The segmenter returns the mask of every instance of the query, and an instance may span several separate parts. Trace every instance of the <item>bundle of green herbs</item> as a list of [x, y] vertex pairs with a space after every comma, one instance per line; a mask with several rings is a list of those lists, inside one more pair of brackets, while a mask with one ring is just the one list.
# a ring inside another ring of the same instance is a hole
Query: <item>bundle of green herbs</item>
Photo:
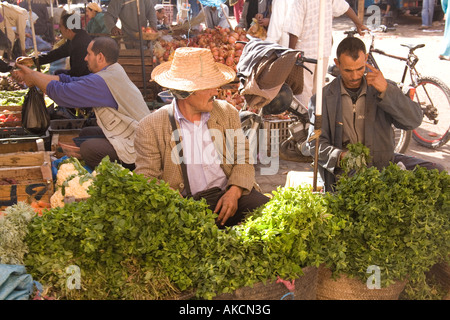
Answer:
[[[331, 252], [324, 258], [335, 276], [341, 273], [358, 278], [365, 282], [370, 275], [366, 271], [369, 266], [378, 266], [381, 271], [381, 286], [385, 287], [397, 280], [408, 280], [405, 297], [412, 299], [424, 299], [431, 298], [430, 289], [425, 281], [427, 271], [435, 264], [448, 259], [450, 250], [450, 175], [445, 171], [440, 173], [436, 170], [428, 170], [422, 167], [417, 167], [412, 171], [402, 170], [397, 164], [391, 164], [380, 171], [373, 167], [362, 167], [352, 175], [344, 174], [337, 183], [336, 192], [325, 196], [329, 210], [333, 217], [344, 222], [345, 226], [338, 234], [335, 239], [341, 248], [336, 252]], [[362, 152], [367, 155], [367, 151], [363, 147]]]
[[[88, 191], [91, 196], [83, 202], [66, 204], [63, 208], [57, 208], [31, 221], [27, 238], [29, 253], [25, 262], [29, 273], [40, 282], [52, 287], [55, 295], [63, 299], [159, 299], [172, 298], [182, 291], [193, 290], [198, 298], [211, 299], [217, 294], [232, 291], [240, 287], [279, 277], [290, 279], [301, 276], [301, 267], [321, 263], [318, 252], [322, 248], [319, 237], [328, 238], [333, 234], [324, 226], [328, 220], [321, 196], [301, 188], [280, 190], [267, 205], [257, 210], [241, 225], [222, 230], [215, 223], [216, 214], [212, 213], [205, 202], [182, 197], [165, 183], [147, 179], [111, 162], [106, 157], [96, 169], [97, 175]], [[81, 286], [79, 290], [70, 289], [66, 282], [72, 275], [67, 273], [67, 268], [74, 265], [80, 269]]]
[[6, 208], [4, 213], [0, 213], [0, 264], [15, 264], [24, 265], [24, 257], [28, 251], [28, 248], [24, 240], [28, 231], [27, 227], [29, 223], [36, 214], [32, 207], [28, 204], [24, 202], [20, 202]]

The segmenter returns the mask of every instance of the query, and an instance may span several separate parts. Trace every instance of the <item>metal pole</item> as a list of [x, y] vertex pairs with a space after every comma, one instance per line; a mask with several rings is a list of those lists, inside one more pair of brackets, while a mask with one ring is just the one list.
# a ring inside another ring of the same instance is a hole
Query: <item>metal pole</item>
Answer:
[[144, 100], [146, 99], [147, 93], [146, 78], [145, 71], [145, 67], [143, 41], [142, 29], [139, 23], [140, 23], [140, 5], [139, 0], [134, 0], [136, 1], [137, 13], [137, 21], [139, 32], [140, 51], [141, 57], [142, 76], [143, 82], [143, 92]]
[[[34, 55], [37, 59], [38, 56], [37, 45], [35, 31], [33, 19], [32, 14], [32, 10], [31, 1], [33, 0], [28, 0], [29, 14], [30, 25], [31, 27], [32, 33], [32, 37], [34, 49]], [[25, 48], [22, 48], [23, 51], [25, 51]]]
[[325, 0], [321, 0], [320, 3], [319, 18], [318, 51], [318, 57], [316, 71], [316, 104], [314, 129], [316, 134], [315, 149], [314, 165], [314, 169], [313, 190], [317, 192], [318, 159], [319, 143], [320, 134], [321, 130], [322, 114], [322, 101], [323, 73], [323, 69], [324, 65], [323, 58], [324, 38], [325, 24], [324, 17], [325, 19]]

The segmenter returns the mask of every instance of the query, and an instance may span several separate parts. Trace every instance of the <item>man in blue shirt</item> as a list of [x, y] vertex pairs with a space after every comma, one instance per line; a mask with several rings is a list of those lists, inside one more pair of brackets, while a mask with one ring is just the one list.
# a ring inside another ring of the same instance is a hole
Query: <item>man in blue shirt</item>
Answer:
[[119, 54], [119, 46], [115, 40], [107, 37], [98, 37], [90, 42], [85, 59], [91, 74], [80, 77], [73, 77], [64, 74], [54, 75], [42, 74], [18, 63], [19, 70], [15, 72], [15, 77], [24, 81], [29, 87], [36, 86], [49, 96], [56, 104], [74, 108], [93, 108], [96, 115], [98, 127], [85, 127], [79, 135], [91, 137], [80, 145], [80, 152], [85, 163], [93, 170], [107, 154], [111, 161], [116, 161], [133, 170], [136, 157], [134, 146], [134, 134], [138, 121], [150, 113], [141, 93], [128, 77], [124, 70], [117, 62]]

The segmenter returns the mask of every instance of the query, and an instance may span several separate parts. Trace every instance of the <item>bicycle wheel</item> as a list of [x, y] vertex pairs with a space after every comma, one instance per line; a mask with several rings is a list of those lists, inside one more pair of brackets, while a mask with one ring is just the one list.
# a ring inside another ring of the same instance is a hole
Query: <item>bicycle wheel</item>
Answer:
[[413, 139], [423, 146], [433, 149], [439, 148], [450, 140], [450, 89], [442, 81], [435, 77], [429, 76], [421, 77], [417, 82], [417, 86], [415, 86], [414, 101], [418, 102], [422, 109], [424, 114], [423, 120], [420, 126], [413, 131]]
[[394, 152], [404, 154], [408, 148], [410, 143], [412, 134], [412, 130], [405, 130], [397, 128], [393, 126], [392, 126], [394, 133], [395, 145]]

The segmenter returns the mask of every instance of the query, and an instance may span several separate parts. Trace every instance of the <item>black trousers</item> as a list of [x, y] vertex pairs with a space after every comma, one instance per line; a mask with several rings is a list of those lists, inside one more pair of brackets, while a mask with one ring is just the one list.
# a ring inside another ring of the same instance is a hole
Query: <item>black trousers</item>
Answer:
[[394, 163], [397, 163], [402, 162], [407, 170], [412, 170], [418, 165], [422, 167], [424, 167], [429, 170], [436, 169], [440, 172], [444, 171], [446, 169], [440, 164], [436, 163], [425, 160], [418, 158], [401, 154], [395, 154], [394, 157]]
[[[228, 227], [236, 225], [244, 220], [246, 215], [261, 206], [268, 202], [270, 199], [266, 196], [253, 188], [250, 193], [246, 195], [242, 195], [238, 202], [238, 207], [235, 214], [226, 221], [224, 226], [219, 225], [218, 224], [219, 228]], [[224, 191], [218, 193], [214, 196], [206, 198], [205, 199], [208, 204], [211, 211], [214, 211], [216, 205], [221, 196], [226, 192]]]
[[122, 165], [122, 166], [131, 170], [135, 170], [135, 165], [123, 163], [119, 158], [114, 148], [105, 136], [101, 128], [97, 126], [89, 126], [83, 128], [78, 136], [87, 138], [80, 146], [80, 153], [85, 163], [90, 169], [94, 170], [95, 168], [101, 161], [105, 156], [109, 156], [111, 163], [116, 161]]

